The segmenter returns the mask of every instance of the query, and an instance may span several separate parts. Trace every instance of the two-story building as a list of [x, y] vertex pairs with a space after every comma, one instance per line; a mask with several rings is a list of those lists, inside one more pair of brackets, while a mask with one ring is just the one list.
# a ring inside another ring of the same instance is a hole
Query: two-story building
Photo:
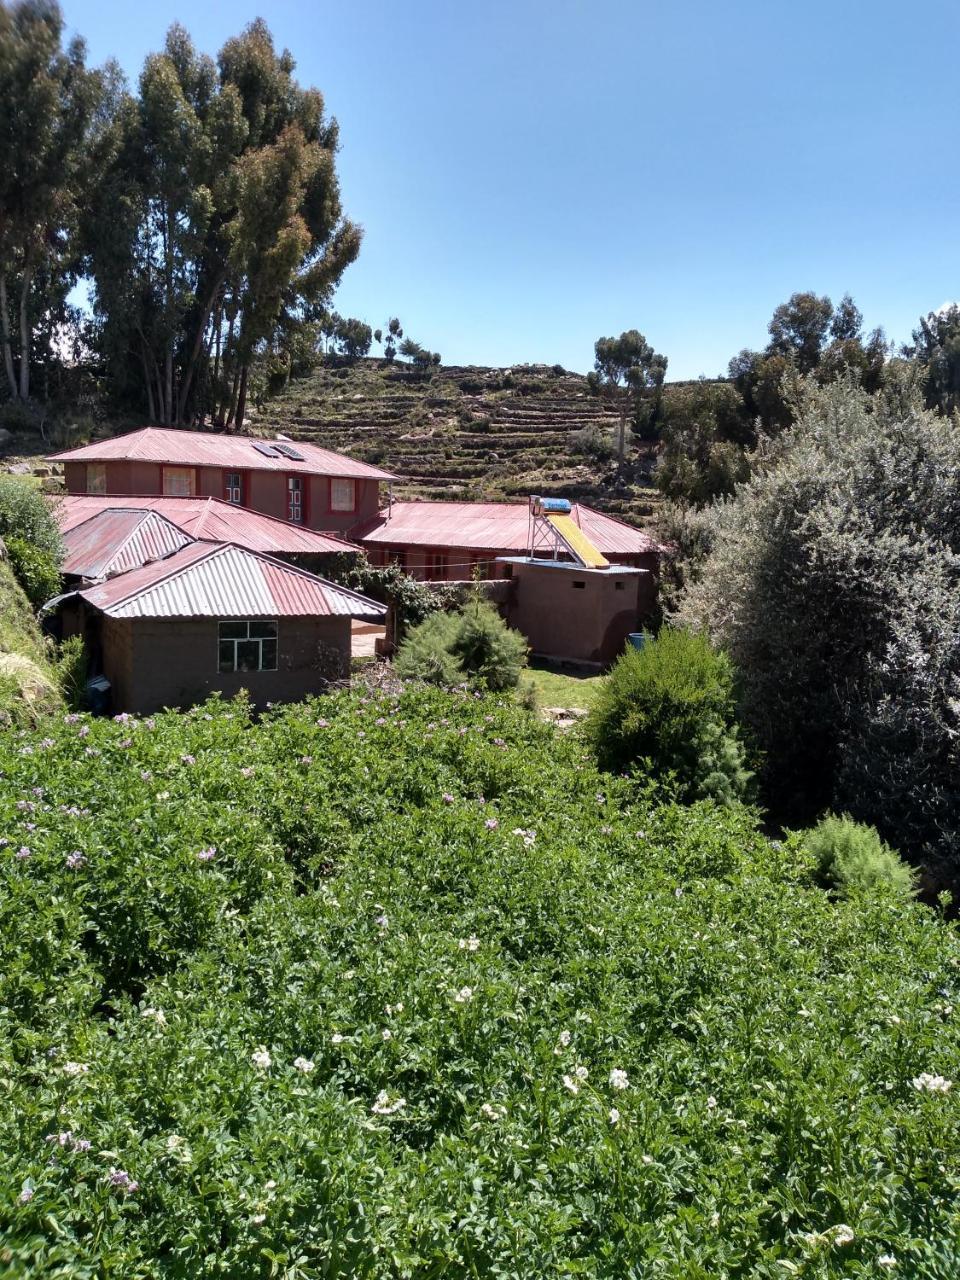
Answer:
[[342, 532], [375, 518], [381, 507], [381, 485], [395, 480], [387, 471], [302, 441], [257, 438], [194, 431], [149, 427], [56, 454], [49, 460], [63, 463], [66, 493], [107, 496], [212, 497], [314, 530]]

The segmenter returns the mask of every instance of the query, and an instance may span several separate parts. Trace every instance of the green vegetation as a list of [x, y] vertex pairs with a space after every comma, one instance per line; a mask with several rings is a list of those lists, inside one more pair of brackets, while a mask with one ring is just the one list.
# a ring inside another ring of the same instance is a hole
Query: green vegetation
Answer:
[[594, 703], [605, 679], [603, 675], [574, 674], [555, 670], [542, 666], [532, 666], [524, 673], [524, 682], [535, 689], [538, 703], [544, 707], [555, 707], [588, 710]]
[[0, 558], [0, 735], [10, 727], [37, 724], [44, 715], [61, 709], [62, 703], [49, 647], [41, 634], [32, 609], [8, 562]]
[[804, 846], [815, 860], [821, 880], [828, 886], [847, 891], [865, 890], [883, 882], [900, 893], [910, 893], [914, 882], [914, 873], [881, 839], [875, 828], [854, 821], [847, 815], [839, 816], [828, 814], [804, 836]]
[[948, 1084], [960, 1071], [960, 939], [929, 911], [876, 885], [853, 897], [825, 895], [804, 858], [759, 836], [745, 809], [661, 804], [641, 786], [596, 773], [573, 738], [558, 735], [506, 701], [424, 691], [390, 697], [359, 691], [272, 713], [255, 726], [241, 703], [113, 723], [69, 717], [27, 737], [0, 735], [0, 1078], [0, 1264], [8, 1276], [285, 1275], [348, 1277], [636, 1275], [868, 1277], [892, 1254], [902, 1274], [950, 1280], [958, 1267], [960, 1101]]
[[673, 778], [679, 796], [686, 800], [709, 798], [728, 803], [744, 797], [751, 777], [735, 720], [732, 667], [724, 655], [715, 651], [704, 636], [666, 628], [639, 649], [628, 648], [616, 662], [599, 691], [585, 725], [585, 734], [602, 768], [619, 771], [638, 769]]
[[739, 715], [762, 752], [762, 796], [778, 820], [805, 826], [830, 807], [876, 826], [885, 839], [911, 861], [951, 880], [960, 844], [958, 689], [960, 685], [960, 436], [953, 421], [923, 408], [914, 389], [893, 379], [875, 398], [847, 382], [807, 388], [799, 420], [771, 449], [754, 477], [700, 520], [700, 564], [688, 562], [686, 584], [675, 618], [690, 627], [703, 627], [729, 655], [738, 672]]
[[467, 680], [493, 691], [516, 688], [526, 662], [527, 646], [524, 636], [509, 627], [491, 605], [478, 597], [465, 604], [458, 613], [433, 614], [410, 632], [399, 648], [395, 663], [398, 674], [407, 679], [415, 679], [450, 687]]

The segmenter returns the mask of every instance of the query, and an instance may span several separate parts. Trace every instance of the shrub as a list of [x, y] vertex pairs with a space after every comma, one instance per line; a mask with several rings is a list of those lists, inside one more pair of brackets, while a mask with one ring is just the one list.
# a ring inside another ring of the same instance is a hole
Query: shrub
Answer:
[[450, 687], [467, 678], [489, 689], [500, 690], [516, 687], [526, 660], [527, 645], [522, 635], [507, 626], [493, 607], [481, 599], [474, 599], [458, 613], [433, 615], [410, 632], [398, 651], [395, 666], [401, 676]]
[[70, 636], [61, 646], [55, 667], [57, 683], [70, 710], [77, 711], [84, 709], [87, 703], [86, 683], [88, 663], [87, 656], [81, 635]]
[[0, 537], [7, 541], [11, 538], [21, 538], [46, 554], [58, 569], [62, 562], [64, 551], [63, 544], [59, 529], [48, 505], [37, 488], [28, 482], [12, 476], [0, 474]]
[[849, 891], [869, 889], [882, 884], [905, 896], [912, 891], [915, 874], [882, 839], [874, 827], [854, 821], [849, 815], [838, 816], [829, 813], [803, 837], [805, 847], [815, 860], [817, 871], [822, 883], [832, 888]]
[[628, 648], [612, 668], [583, 726], [601, 767], [614, 771], [626, 771], [641, 766], [659, 774], [672, 775], [681, 799], [711, 798], [727, 803], [746, 794], [751, 775], [746, 766], [744, 749], [735, 723], [732, 670], [727, 657], [713, 649], [705, 635], [666, 629], [639, 649]]
[[459, 660], [464, 670], [478, 682], [489, 689], [497, 691], [516, 687], [527, 660], [527, 643], [521, 633], [509, 627], [492, 605], [477, 598], [467, 604], [460, 616], [452, 644], [452, 652]]
[[451, 650], [458, 626], [457, 615], [436, 612], [410, 630], [398, 649], [394, 664], [398, 674], [405, 679], [414, 679], [437, 685], [453, 686], [464, 679], [463, 665]]
[[570, 447], [576, 453], [601, 461], [609, 460], [616, 454], [617, 448], [612, 432], [603, 430], [595, 425], [589, 425], [571, 433], [570, 438]]
[[14, 574], [33, 606], [38, 607], [59, 593], [61, 582], [60, 573], [56, 562], [49, 553], [20, 537], [8, 537], [5, 543]]

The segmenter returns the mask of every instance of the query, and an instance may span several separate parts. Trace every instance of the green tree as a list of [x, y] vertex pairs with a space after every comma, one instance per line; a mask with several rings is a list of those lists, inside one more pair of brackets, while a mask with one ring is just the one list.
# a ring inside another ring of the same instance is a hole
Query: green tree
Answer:
[[768, 327], [771, 338], [767, 353], [792, 357], [800, 374], [807, 374], [817, 367], [833, 318], [833, 306], [828, 296], [820, 297], [810, 292], [794, 293], [787, 302], [777, 307]]
[[942, 413], [951, 413], [960, 406], [960, 307], [955, 303], [921, 318], [918, 329], [913, 332], [913, 344], [906, 349], [906, 354], [918, 362], [923, 371], [926, 404]]
[[595, 366], [589, 377], [591, 389], [609, 400], [616, 407], [619, 421], [618, 444], [618, 461], [622, 467], [626, 450], [626, 425], [629, 415], [635, 415], [643, 396], [662, 389], [667, 366], [667, 358], [656, 353], [645, 337], [636, 330], [623, 332], [618, 338], [599, 338], [595, 344]]
[[368, 354], [373, 338], [371, 327], [359, 319], [353, 318], [347, 318], [340, 321], [335, 334], [335, 340], [340, 354], [350, 360], [355, 360]]
[[410, 338], [405, 338], [398, 348], [399, 354], [409, 359], [415, 371], [424, 376], [430, 369], [439, 367], [441, 362], [440, 353], [430, 351]]
[[[12, 400], [26, 401], [30, 396], [34, 337], [37, 328], [52, 329], [51, 311], [63, 311], [67, 293], [78, 271], [72, 255], [71, 233], [92, 177], [93, 136], [99, 126], [98, 109], [103, 99], [107, 74], [86, 69], [84, 42], [74, 38], [65, 50], [62, 45], [64, 22], [58, 5], [51, 0], [21, 0], [11, 5], [0, 3], [0, 337], [8, 394]], [[16, 306], [16, 327], [11, 321], [12, 305]]]

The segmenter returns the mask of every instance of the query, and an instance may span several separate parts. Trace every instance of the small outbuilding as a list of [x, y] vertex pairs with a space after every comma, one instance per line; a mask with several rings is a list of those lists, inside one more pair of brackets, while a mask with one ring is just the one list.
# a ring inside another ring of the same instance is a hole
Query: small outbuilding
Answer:
[[300, 700], [349, 675], [352, 619], [382, 623], [386, 611], [382, 605], [306, 571], [236, 545], [196, 541], [102, 583], [83, 586], [60, 601], [62, 635], [82, 634], [93, 674], [109, 681], [111, 710], [144, 714], [166, 707], [192, 706], [216, 692], [229, 697], [246, 688], [254, 704]]

